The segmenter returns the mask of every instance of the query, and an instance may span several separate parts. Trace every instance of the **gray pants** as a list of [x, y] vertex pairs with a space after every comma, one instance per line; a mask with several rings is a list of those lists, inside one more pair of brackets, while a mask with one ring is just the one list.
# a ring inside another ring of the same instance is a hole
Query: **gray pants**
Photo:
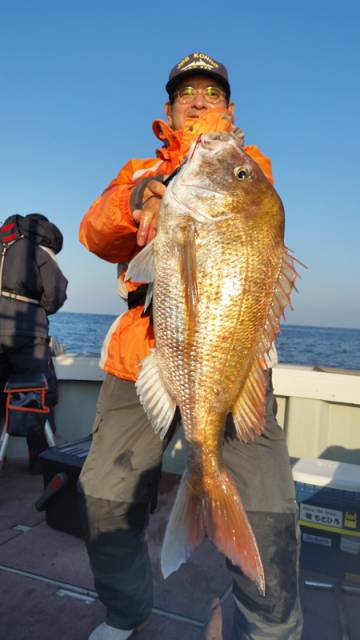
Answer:
[[[179, 423], [178, 415], [174, 420], [168, 440], [162, 441], [153, 431], [136, 396], [134, 384], [108, 375], [103, 383], [98, 401], [91, 448], [80, 477], [80, 493], [87, 548], [98, 594], [107, 609], [107, 623], [117, 628], [130, 629], [140, 624], [150, 615], [153, 601], [152, 573], [145, 537], [151, 506], [156, 498], [161, 472], [162, 454]], [[288, 454], [282, 431], [274, 416], [275, 402], [269, 372], [266, 399], [266, 426], [264, 432], [253, 442], [243, 445], [235, 436], [234, 424], [229, 416], [226, 427], [223, 450], [224, 462], [233, 474], [256, 537], [264, 567], [266, 584], [266, 597], [260, 596], [254, 584], [242, 574], [240, 569], [227, 562], [233, 581], [233, 591], [236, 604], [232, 640], [297, 640], [301, 639], [302, 621], [298, 590], [298, 558], [297, 511]]]

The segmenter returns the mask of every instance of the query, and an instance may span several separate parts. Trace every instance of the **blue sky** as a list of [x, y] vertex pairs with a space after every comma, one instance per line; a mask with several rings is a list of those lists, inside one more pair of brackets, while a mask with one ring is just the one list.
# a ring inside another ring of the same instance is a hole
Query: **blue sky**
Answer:
[[359, 98], [360, 38], [360, 3], [328, 0], [230, 2], [188, 2], [123, 3], [119, 0], [30, 0], [2, 0], [0, 11], [0, 221], [13, 213], [42, 212], [60, 227], [66, 240], [58, 261], [69, 280], [68, 300], [62, 310], [116, 314], [124, 309], [116, 293], [115, 268], [87, 252], [77, 240], [79, 223], [84, 212], [130, 157], [152, 157], [156, 142], [151, 130], [152, 119], [163, 117], [164, 87], [170, 68], [191, 51], [204, 51], [224, 63], [229, 71], [236, 108], [236, 121], [244, 130], [248, 144], [256, 144], [272, 159], [277, 188], [286, 209], [286, 243], [308, 267], [299, 285], [300, 293], [293, 296], [294, 311], [286, 314], [290, 324], [360, 327], [360, 226], [359, 203], [360, 102]]

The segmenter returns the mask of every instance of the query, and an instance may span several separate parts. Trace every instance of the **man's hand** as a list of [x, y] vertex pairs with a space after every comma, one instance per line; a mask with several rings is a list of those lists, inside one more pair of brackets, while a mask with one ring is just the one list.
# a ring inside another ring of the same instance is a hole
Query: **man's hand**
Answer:
[[167, 187], [160, 182], [152, 179], [147, 185], [144, 191], [143, 198], [143, 205], [142, 209], [135, 209], [133, 212], [133, 218], [135, 222], [139, 224], [137, 235], [137, 242], [139, 246], [143, 246], [150, 242], [155, 237], [157, 229], [157, 220], [162, 198]]

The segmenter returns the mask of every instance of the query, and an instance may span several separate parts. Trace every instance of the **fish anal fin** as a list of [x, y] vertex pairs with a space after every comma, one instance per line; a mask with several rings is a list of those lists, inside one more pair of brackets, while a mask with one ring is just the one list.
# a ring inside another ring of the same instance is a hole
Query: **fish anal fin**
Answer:
[[249, 442], [262, 432], [264, 424], [265, 402], [265, 393], [266, 387], [264, 369], [264, 362], [262, 358], [258, 358], [254, 363], [238, 398], [232, 408], [232, 414], [237, 434], [240, 440], [244, 442]]
[[160, 437], [164, 438], [169, 428], [174, 416], [176, 408], [176, 404], [166, 388], [162, 379], [156, 356], [156, 351], [154, 348], [147, 357], [141, 363], [138, 377], [135, 384], [137, 393], [147, 415], [156, 433], [159, 433]]

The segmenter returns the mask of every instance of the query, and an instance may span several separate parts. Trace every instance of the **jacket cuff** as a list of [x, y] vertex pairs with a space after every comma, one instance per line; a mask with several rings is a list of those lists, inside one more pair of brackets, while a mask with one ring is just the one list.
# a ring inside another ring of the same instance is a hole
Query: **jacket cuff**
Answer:
[[145, 189], [148, 183], [153, 180], [156, 180], [163, 183], [163, 174], [160, 175], [150, 176], [140, 181], [132, 190], [130, 198], [130, 211], [132, 212], [136, 209], [142, 209], [143, 203], [143, 197]]
[[128, 223], [136, 229], [136, 224], [133, 219], [131, 206], [130, 202], [132, 194], [132, 190], [130, 186], [129, 188], [122, 190], [118, 203], [118, 205], [123, 222]]

